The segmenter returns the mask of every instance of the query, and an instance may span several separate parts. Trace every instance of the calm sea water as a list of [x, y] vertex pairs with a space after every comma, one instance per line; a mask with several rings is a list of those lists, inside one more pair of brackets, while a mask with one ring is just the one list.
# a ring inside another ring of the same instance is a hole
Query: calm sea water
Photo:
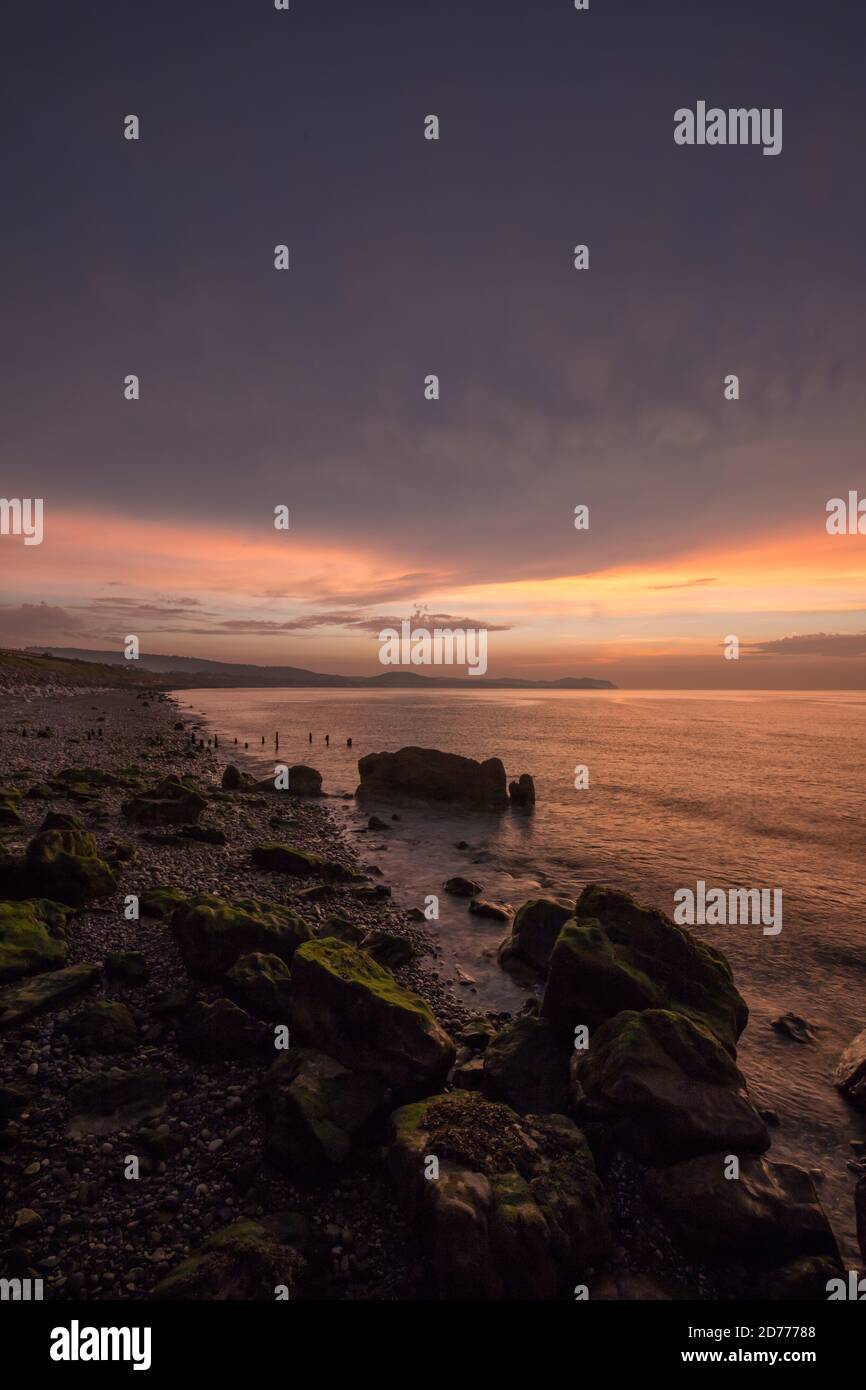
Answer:
[[[784, 924], [780, 936], [764, 936], [759, 926], [696, 927], [696, 931], [726, 952], [752, 1014], [739, 1054], [757, 1103], [777, 1110], [782, 1124], [773, 1131], [773, 1157], [824, 1170], [819, 1188], [848, 1262], [856, 1262], [850, 1139], [866, 1137], [866, 1124], [835, 1093], [831, 1074], [842, 1048], [866, 1025], [866, 814], [866, 697], [856, 693], [462, 692], [271, 691], [178, 691], [179, 703], [202, 715], [219, 734], [228, 757], [237, 736], [262, 775], [274, 768], [273, 732], [280, 732], [280, 761], [310, 763], [321, 771], [330, 794], [355, 791], [359, 756], [416, 744], [477, 757], [501, 756], [510, 778], [528, 770], [535, 779], [539, 804], [531, 817], [509, 812], [500, 817], [397, 809], [401, 818], [388, 833], [362, 833], [369, 812], [341, 799], [332, 803], [366, 861], [382, 868], [399, 904], [422, 906], [426, 894], [440, 894], [440, 921], [431, 925], [441, 946], [440, 969], [473, 1006], [515, 1008], [526, 996], [499, 970], [494, 953], [505, 928], [468, 914], [466, 904], [441, 893], [443, 879], [459, 872], [482, 883], [484, 897], [516, 905], [539, 890], [568, 902], [591, 880], [618, 886], [671, 914], [674, 891], [703, 879], [708, 886], [782, 889]], [[786, 1010], [802, 1015], [814, 1026], [818, 1045], [805, 1047], [779, 1037], [769, 1022]], [[589, 789], [574, 790], [576, 765], [589, 768]]]

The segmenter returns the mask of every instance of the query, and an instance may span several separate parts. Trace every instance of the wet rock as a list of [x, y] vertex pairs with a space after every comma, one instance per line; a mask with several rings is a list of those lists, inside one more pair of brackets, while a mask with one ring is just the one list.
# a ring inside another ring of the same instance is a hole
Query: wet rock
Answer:
[[192, 974], [208, 979], [221, 979], [241, 956], [256, 952], [277, 956], [287, 963], [291, 961], [298, 946], [312, 937], [310, 927], [289, 908], [252, 899], [228, 901], [209, 894], [188, 899], [176, 908], [172, 917], [172, 930], [178, 942], [185, 965]]
[[484, 1057], [483, 1090], [488, 1098], [503, 1101], [520, 1113], [545, 1114], [558, 1111], [566, 1114], [569, 1109], [569, 1063], [571, 1054], [567, 1044], [554, 1036], [547, 1021], [526, 1014], [507, 1024], [488, 1046]]
[[648, 1164], [667, 1164], [724, 1148], [733, 1153], [763, 1152], [770, 1145], [769, 1133], [747, 1094], [745, 1079], [713, 1033], [706, 1028], [675, 1012], [648, 1009], [641, 1012], [623, 1011], [591, 1034], [590, 1047], [572, 1063], [584, 1099], [577, 1112], [579, 1121], [595, 1119], [610, 1127], [618, 1141]]
[[554, 946], [542, 1010], [556, 1032], [571, 1037], [577, 1024], [595, 1027], [624, 1010], [663, 1009], [676, 1011], [711, 1029], [729, 1052], [735, 1056], [737, 1040], [748, 1019], [748, 1009], [734, 985], [731, 969], [722, 953], [697, 939], [661, 913], [641, 906], [624, 893], [590, 885], [579, 898], [574, 919], [564, 925]]
[[252, 790], [256, 785], [256, 778], [239, 770], [235, 765], [228, 765], [224, 771], [221, 782], [222, 790], [233, 791]]
[[208, 804], [188, 779], [169, 776], [160, 781], [155, 787], [124, 802], [121, 808], [123, 815], [132, 822], [143, 827], [157, 828], [167, 825], [178, 825], [196, 822]]
[[68, 957], [67, 925], [71, 912], [68, 907], [42, 899], [14, 902], [0, 902], [0, 985], [25, 976], [62, 966]]
[[208, 826], [184, 825], [180, 831], [180, 837], [186, 840], [218, 846], [225, 846], [227, 842], [227, 836], [221, 828]]
[[814, 1044], [816, 1040], [812, 1027], [804, 1018], [792, 1013], [786, 1013], [773, 1020], [770, 1026], [777, 1032], [801, 1044]]
[[322, 793], [322, 775], [314, 768], [301, 764], [289, 767], [289, 790], [292, 795], [307, 797], [320, 797]]
[[56, 1007], [93, 985], [100, 977], [100, 966], [84, 963], [39, 975], [0, 990], [0, 1029], [16, 1026], [38, 1013]]
[[240, 1007], [256, 1018], [276, 1022], [287, 1022], [290, 1016], [291, 974], [288, 967], [279, 956], [258, 952], [252, 952], [239, 957], [226, 975], [225, 986], [228, 996]]
[[421, 997], [399, 985], [392, 974], [361, 950], [331, 937], [307, 942], [297, 950], [293, 962], [293, 1034], [302, 1044], [320, 1048], [346, 1066], [375, 1072], [401, 1096], [424, 1094], [442, 1085], [455, 1057], [454, 1045]]
[[512, 806], [519, 809], [528, 810], [535, 806], [536, 798], [535, 784], [531, 775], [523, 773], [517, 781], [512, 781], [509, 785], [509, 798]]
[[508, 923], [511, 919], [511, 915], [507, 907], [503, 905], [476, 898], [472, 898], [469, 903], [469, 913], [492, 920]]
[[304, 1261], [294, 1247], [280, 1243], [263, 1225], [253, 1221], [244, 1221], [230, 1226], [209, 1237], [193, 1256], [177, 1265], [154, 1288], [151, 1298], [159, 1300], [214, 1301], [256, 1300], [273, 1302], [278, 1289], [285, 1290], [283, 1297], [294, 1298]]
[[[452, 1300], [554, 1300], [583, 1279], [610, 1244], [605, 1200], [586, 1139], [571, 1121], [561, 1116], [521, 1118], [506, 1106], [484, 1100], [474, 1092], [456, 1091], [401, 1108], [391, 1118], [393, 1138], [389, 1159], [396, 1189], [408, 1207], [422, 1245], [424, 1267], [436, 1297]], [[438, 1176], [428, 1180], [431, 1157], [438, 1161]]]
[[250, 1015], [227, 999], [220, 999], [211, 1004], [196, 1002], [184, 1018], [178, 1032], [178, 1044], [184, 1052], [202, 1062], [241, 1060], [252, 1060], [263, 1052], [263, 1037], [260, 1029]]
[[482, 885], [474, 881], [458, 875], [450, 878], [443, 884], [444, 891], [452, 895], [471, 898], [477, 896], [482, 890]]
[[842, 1054], [834, 1074], [835, 1085], [850, 1103], [860, 1110], [866, 1110], [866, 1029], [856, 1036]]
[[270, 1157], [294, 1176], [313, 1179], [325, 1168], [343, 1165], [351, 1155], [356, 1141], [374, 1118], [386, 1112], [390, 1093], [382, 1079], [370, 1072], [348, 1070], [332, 1058], [312, 1049], [293, 1048], [275, 1061], [262, 1082], [259, 1103], [264, 1115], [266, 1148]]
[[107, 975], [120, 980], [125, 983], [134, 985], [146, 982], [150, 974], [150, 969], [144, 956], [137, 952], [111, 952], [106, 955], [104, 966]]
[[408, 964], [416, 957], [417, 951], [413, 944], [404, 937], [383, 928], [375, 928], [364, 936], [360, 944], [362, 949], [379, 964], [390, 970], [396, 970]]
[[494, 811], [504, 810], [508, 803], [505, 769], [500, 759], [492, 758], [482, 763], [459, 755], [416, 747], [407, 747], [395, 752], [373, 753], [359, 759], [360, 784], [356, 794], [359, 799], [377, 798], [426, 801], [461, 806], [468, 809]]
[[390, 831], [390, 825], [379, 817], [375, 815], [371, 815], [368, 820], [367, 829], [373, 831]]
[[572, 909], [561, 905], [550, 899], [541, 898], [528, 901], [521, 906], [514, 918], [510, 936], [503, 941], [499, 951], [500, 964], [508, 970], [525, 966], [541, 976], [547, 971], [556, 941], [563, 926], [573, 915]]
[[805, 1255], [830, 1255], [838, 1258], [836, 1242], [809, 1174], [796, 1166], [747, 1155], [740, 1159], [739, 1178], [726, 1178], [729, 1154], [718, 1151], [648, 1173], [646, 1185], [647, 1198], [664, 1218], [666, 1227], [689, 1253], [701, 1257], [753, 1257], [773, 1263]]

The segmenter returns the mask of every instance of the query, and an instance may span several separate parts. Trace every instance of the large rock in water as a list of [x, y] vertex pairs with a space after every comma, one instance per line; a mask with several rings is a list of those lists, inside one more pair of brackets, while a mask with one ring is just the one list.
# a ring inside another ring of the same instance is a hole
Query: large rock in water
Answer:
[[314, 1177], [327, 1168], [344, 1164], [351, 1155], [355, 1140], [376, 1116], [386, 1112], [389, 1092], [383, 1080], [370, 1072], [350, 1071], [332, 1058], [311, 1049], [293, 1048], [275, 1061], [262, 1082], [258, 1103], [264, 1115], [265, 1142], [269, 1155], [291, 1174], [304, 1178]]
[[642, 1012], [624, 1011], [601, 1026], [591, 1037], [589, 1049], [572, 1064], [584, 1097], [577, 1096], [578, 1120], [598, 1119], [610, 1127], [619, 1142], [648, 1164], [664, 1164], [724, 1149], [736, 1154], [765, 1151], [771, 1141], [765, 1125], [748, 1096], [744, 1077], [714, 1035], [706, 1028], [675, 1012], [648, 1009]]
[[289, 789], [290, 793], [297, 796], [312, 797], [320, 797], [322, 793], [322, 775], [316, 769], [300, 763], [289, 767]]
[[590, 884], [577, 902], [574, 919], [563, 927], [553, 951], [542, 1009], [554, 1029], [564, 1036], [573, 1036], [576, 1025], [587, 1025], [591, 1030], [623, 1010], [659, 1009], [674, 1010], [709, 1028], [732, 1055], [736, 1054], [736, 1042], [748, 1019], [747, 1006], [733, 984], [732, 972], [723, 954], [674, 924], [665, 914], [639, 905], [629, 895]]
[[116, 882], [112, 870], [99, 856], [94, 838], [90, 833], [74, 830], [49, 830], [37, 834], [29, 843], [23, 858], [4, 856], [0, 862], [0, 895], [14, 900], [41, 897], [74, 907], [83, 906], [88, 900], [103, 897], [114, 889]]
[[157, 1300], [213, 1301], [255, 1300], [274, 1301], [277, 1289], [285, 1290], [283, 1298], [294, 1296], [304, 1260], [293, 1246], [279, 1242], [265, 1226], [253, 1221], [245, 1221], [229, 1226], [209, 1237], [195, 1254], [172, 1269], [154, 1288], [151, 1297]]
[[754, 1257], [767, 1262], [779, 1262], [805, 1255], [838, 1255], [835, 1239], [809, 1173], [791, 1164], [770, 1162], [760, 1157], [742, 1156], [738, 1178], [726, 1178], [726, 1153], [713, 1153], [649, 1172], [646, 1184], [646, 1196], [664, 1217], [667, 1228], [689, 1253], [702, 1257]]
[[524, 967], [528, 967], [532, 972], [543, 975], [547, 970], [557, 939], [563, 927], [573, 916], [573, 910], [546, 898], [529, 900], [520, 907], [512, 923], [511, 935], [505, 938], [499, 949], [500, 963], [504, 969], [517, 973]]
[[61, 967], [67, 959], [66, 927], [71, 911], [69, 907], [41, 899], [13, 902], [0, 902], [0, 985], [20, 977]]
[[[582, 1280], [609, 1244], [605, 1199], [586, 1139], [571, 1121], [561, 1116], [521, 1118], [506, 1106], [484, 1100], [476, 1092], [456, 1091], [401, 1108], [392, 1115], [393, 1142], [389, 1158], [396, 1188], [408, 1206], [422, 1242], [425, 1264], [435, 1296], [451, 1300], [553, 1300]], [[430, 1181], [426, 1175], [430, 1157], [438, 1159], [439, 1177]]]
[[157, 828], [165, 825], [195, 823], [207, 805], [206, 801], [187, 779], [168, 776], [153, 788], [135, 796], [122, 804], [121, 810], [124, 816], [134, 823], [149, 828]]
[[221, 979], [241, 956], [254, 952], [274, 955], [286, 962], [290, 962], [299, 945], [311, 938], [312, 932], [308, 925], [289, 908], [278, 904], [267, 904], [255, 899], [227, 900], [211, 895], [200, 895], [182, 902], [175, 908], [172, 918], [172, 930], [178, 942], [185, 965], [192, 974], [207, 979]]
[[392, 973], [375, 962], [365, 951], [331, 937], [307, 942], [298, 949], [293, 960], [293, 1034], [300, 1042], [323, 1050], [347, 1067], [374, 1072], [403, 1098], [431, 1092], [443, 1083], [455, 1056], [455, 1046], [421, 997], [399, 985]]
[[360, 783], [356, 794], [359, 799], [402, 800], [417, 800], [448, 804], [474, 810], [498, 812], [508, 807], [508, 796], [505, 769], [500, 759], [492, 758], [482, 763], [460, 755], [416, 747], [407, 747], [395, 752], [372, 753], [359, 760]]
[[866, 1110], [866, 1029], [856, 1036], [843, 1053], [836, 1068], [834, 1079], [837, 1087], [850, 1103], [859, 1109]]

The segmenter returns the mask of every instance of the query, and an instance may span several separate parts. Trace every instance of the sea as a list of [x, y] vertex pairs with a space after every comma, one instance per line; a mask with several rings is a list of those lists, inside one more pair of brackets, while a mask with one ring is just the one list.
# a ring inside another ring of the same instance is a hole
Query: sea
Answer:
[[[483, 898], [514, 907], [540, 893], [571, 904], [588, 882], [610, 884], [673, 916], [677, 890], [697, 886], [780, 890], [783, 930], [766, 935], [760, 923], [691, 928], [726, 953], [751, 1014], [738, 1051], [755, 1103], [778, 1113], [770, 1157], [812, 1169], [848, 1267], [858, 1265], [853, 1199], [852, 1140], [866, 1140], [866, 1116], [853, 1111], [834, 1088], [833, 1073], [841, 1052], [866, 1023], [866, 693], [481, 690], [177, 690], [175, 699], [218, 735], [224, 756], [266, 776], [280, 763], [306, 763], [320, 770], [335, 815], [365, 863], [381, 870], [399, 906], [424, 908], [431, 896], [439, 899], [439, 919], [428, 922], [438, 949], [430, 964], [475, 1009], [517, 1010], [528, 996], [498, 965], [496, 951], [507, 927], [469, 913], [467, 902], [442, 892], [444, 880], [458, 874], [480, 883]], [[480, 758], [501, 757], [510, 779], [528, 771], [536, 781], [536, 810], [492, 815], [407, 806], [359, 807], [354, 800], [360, 756], [412, 744]], [[786, 1012], [803, 1017], [813, 1030], [814, 1043], [797, 1043], [770, 1026]], [[371, 809], [389, 823], [387, 832], [366, 830]]]

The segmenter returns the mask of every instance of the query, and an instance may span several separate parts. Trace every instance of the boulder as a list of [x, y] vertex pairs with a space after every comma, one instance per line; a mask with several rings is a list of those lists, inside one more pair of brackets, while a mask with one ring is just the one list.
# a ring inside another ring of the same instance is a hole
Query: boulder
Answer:
[[156, 887], [144, 891], [139, 898], [139, 910], [141, 916], [153, 918], [164, 922], [168, 922], [179, 905], [187, 901], [187, 896], [178, 889]]
[[482, 763], [460, 755], [416, 747], [407, 747], [395, 752], [372, 753], [359, 760], [360, 783], [356, 794], [359, 799], [378, 799], [443, 803], [473, 810], [497, 812], [505, 809], [508, 804], [505, 769], [500, 759], [492, 758]]
[[296, 952], [293, 962], [293, 1036], [306, 1045], [318, 1047], [348, 1067], [372, 1071], [403, 1097], [428, 1093], [443, 1083], [456, 1055], [454, 1045], [421, 997], [399, 985], [393, 975], [358, 948], [330, 937], [306, 942]]
[[537, 974], [543, 975], [547, 970], [556, 941], [563, 926], [573, 915], [571, 908], [563, 906], [550, 899], [542, 898], [528, 901], [519, 908], [512, 924], [511, 935], [504, 940], [499, 949], [500, 964], [507, 970], [518, 970], [522, 967], [527, 967]]
[[482, 885], [474, 881], [458, 875], [452, 877], [445, 881], [443, 885], [444, 891], [454, 896], [471, 898], [477, 896], [482, 890]]
[[122, 1003], [97, 1001], [86, 1005], [69, 1018], [55, 1026], [55, 1033], [66, 1033], [75, 1052], [110, 1054], [133, 1050], [138, 1043], [138, 1031], [130, 1010]]
[[734, 1153], [763, 1152], [771, 1143], [766, 1126], [749, 1098], [744, 1077], [711, 1031], [679, 1013], [649, 1009], [639, 1012], [626, 1010], [604, 1024], [591, 1037], [589, 1048], [575, 1062], [576, 1079], [584, 1097], [577, 1110], [578, 1120], [599, 1120], [609, 1127], [619, 1143], [650, 1165], [662, 1165], [724, 1149]]
[[322, 775], [314, 768], [301, 764], [289, 767], [289, 790], [291, 794], [304, 797], [320, 797], [322, 793]]
[[379, 964], [392, 971], [408, 964], [417, 956], [417, 950], [412, 942], [396, 933], [383, 928], [374, 928], [366, 934], [360, 942], [361, 948]]
[[791, 1164], [771, 1162], [756, 1156], [741, 1156], [739, 1178], [725, 1177], [728, 1154], [717, 1151], [647, 1173], [646, 1197], [665, 1220], [665, 1226], [688, 1253], [701, 1258], [755, 1258], [772, 1264], [807, 1255], [838, 1255], [835, 1239], [809, 1173]]
[[[475, 1092], [455, 1091], [403, 1107], [392, 1115], [391, 1169], [396, 1187], [419, 1234], [424, 1265], [434, 1296], [450, 1300], [551, 1300], [562, 1296], [585, 1277], [610, 1244], [606, 1204], [588, 1144], [573, 1122], [562, 1116], [521, 1118], [504, 1105], [487, 1101]], [[438, 1177], [428, 1178], [432, 1158], [438, 1161]]]
[[14, 801], [10, 798], [6, 797], [0, 797], [0, 827], [11, 828], [17, 827], [23, 824], [23, 820]]
[[468, 909], [470, 914], [483, 917], [492, 920], [507, 923], [511, 920], [511, 914], [508, 908], [504, 905], [477, 898], [471, 898]]
[[184, 1017], [177, 1033], [178, 1043], [182, 1050], [200, 1062], [251, 1060], [263, 1053], [263, 1037], [259, 1027], [250, 1015], [227, 999], [219, 999], [212, 1003], [196, 1002]]
[[0, 902], [0, 985], [24, 976], [61, 967], [67, 959], [66, 927], [71, 911], [67, 906], [41, 899], [12, 902]]
[[256, 785], [256, 779], [249, 774], [243, 772], [233, 765], [228, 765], [223, 772], [221, 783], [222, 789], [228, 791], [252, 790]]
[[390, 1092], [381, 1078], [367, 1071], [350, 1071], [332, 1058], [312, 1049], [292, 1048], [273, 1063], [262, 1083], [259, 1099], [264, 1118], [265, 1145], [270, 1157], [294, 1177], [315, 1178], [324, 1169], [345, 1164], [350, 1157], [356, 1140], [375, 1117], [386, 1112]]
[[281, 1297], [290, 1299], [295, 1296], [304, 1261], [295, 1247], [279, 1242], [263, 1225], [253, 1221], [244, 1221], [225, 1228], [209, 1237], [195, 1254], [174, 1267], [155, 1287], [151, 1296], [155, 1300], [214, 1301], [259, 1300], [273, 1303], [278, 1291]]
[[528, 810], [535, 806], [536, 796], [534, 781], [530, 774], [523, 773], [517, 781], [510, 782], [508, 787], [510, 804], [515, 808]]
[[16, 1026], [38, 1013], [57, 1006], [93, 985], [99, 979], [100, 971], [98, 965], [82, 963], [76, 965], [38, 975], [0, 990], [0, 1029]]
[[287, 1022], [290, 1016], [291, 975], [288, 967], [279, 956], [259, 952], [251, 952], [238, 958], [225, 977], [226, 992], [233, 1002], [256, 1018], [276, 1022]]
[[98, 855], [96, 843], [91, 834], [76, 830], [51, 830], [37, 833], [29, 842], [24, 857], [3, 856], [0, 862], [0, 895], [13, 900], [41, 896], [73, 907], [80, 907], [89, 900], [103, 897], [114, 889], [116, 882], [112, 870]]
[[185, 965], [191, 974], [208, 979], [221, 979], [240, 957], [255, 952], [277, 956], [288, 964], [301, 943], [309, 940], [312, 934], [307, 924], [286, 906], [275, 904], [267, 904], [255, 899], [225, 900], [212, 895], [200, 895], [189, 898], [176, 908], [172, 917], [172, 931], [178, 942]]
[[133, 985], [145, 983], [151, 974], [146, 958], [140, 952], [109, 952], [105, 958], [104, 967], [106, 975], [116, 978], [127, 984]]
[[41, 832], [55, 829], [62, 830], [78, 830], [82, 828], [80, 821], [76, 815], [51, 811], [46, 814], [39, 828]]
[[121, 811], [126, 818], [139, 826], [157, 828], [167, 825], [179, 825], [196, 822], [208, 803], [191, 784], [188, 779], [168, 776], [158, 783], [155, 787], [135, 796], [122, 804]]
[[679, 1012], [710, 1029], [729, 1052], [735, 1056], [737, 1040], [749, 1017], [746, 1004], [734, 986], [731, 969], [723, 954], [680, 928], [662, 913], [639, 905], [625, 893], [590, 885], [577, 902], [574, 919], [563, 926], [552, 953], [542, 1011], [556, 1032], [571, 1037], [577, 1024], [594, 1028], [623, 1010], [662, 1009]]
[[267, 843], [253, 847], [252, 860], [259, 867], [297, 877], [318, 877], [333, 882], [348, 882], [357, 880], [362, 876], [336, 862], [327, 860], [318, 854], [294, 848], [282, 843]]
[[90, 1075], [70, 1088], [68, 1095], [70, 1116], [68, 1130], [70, 1138], [78, 1138], [89, 1134], [102, 1135], [135, 1127], [143, 1120], [155, 1118], [164, 1111], [171, 1088], [167, 1079], [156, 1070], [148, 1069], [132, 1072], [113, 1068], [108, 1071]]
[[866, 1110], [866, 1029], [854, 1038], [842, 1054], [834, 1075], [835, 1084], [846, 1099], [858, 1109]]
[[485, 1053], [482, 1085], [484, 1094], [490, 1098], [503, 1101], [520, 1113], [544, 1114], [558, 1112], [569, 1113], [569, 1046], [554, 1036], [547, 1021], [531, 1015], [522, 1015], [506, 1025], [488, 1046]]

